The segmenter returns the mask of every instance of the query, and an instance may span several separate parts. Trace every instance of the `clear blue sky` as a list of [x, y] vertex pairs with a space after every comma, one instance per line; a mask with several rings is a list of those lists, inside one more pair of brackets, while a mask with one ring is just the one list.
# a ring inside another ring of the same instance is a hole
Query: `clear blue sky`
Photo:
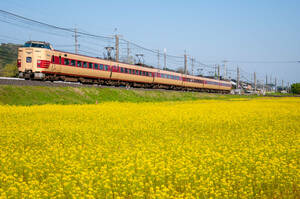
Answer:
[[[222, 60], [253, 61], [291, 61], [300, 60], [300, 0], [294, 0], [218, 0], [209, 0], [205, 1], [193, 0], [188, 1], [170, 0], [161, 1], [157, 0], [147, 1], [106, 1], [88, 0], [84, 1], [74, 0], [42, 0], [19, 0], [0, 1], [0, 9], [15, 13], [29, 18], [64, 27], [77, 27], [90, 33], [105, 35], [113, 35], [115, 27], [126, 39], [152, 49], [160, 49], [167, 48], [168, 54], [183, 55], [185, 48], [188, 54], [205, 63], [216, 63]], [[232, 69], [238, 65], [247, 72], [252, 72], [256, 71], [261, 79], [267, 74], [292, 82], [300, 81], [300, 64], [264, 64], [228, 63]], [[29, 38], [29, 35], [22, 35], [18, 32], [12, 32], [1, 28], [0, 34], [8, 34], [22, 38]]]

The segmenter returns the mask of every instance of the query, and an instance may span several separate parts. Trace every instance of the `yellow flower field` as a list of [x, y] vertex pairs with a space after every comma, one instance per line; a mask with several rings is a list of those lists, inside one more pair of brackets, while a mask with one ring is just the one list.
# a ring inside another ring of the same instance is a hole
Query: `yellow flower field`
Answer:
[[224, 101], [218, 100], [205, 100], [185, 102], [143, 103], [119, 103], [115, 102], [92, 105], [48, 105], [23, 107], [19, 106], [0, 106], [0, 198], [300, 198], [299, 138], [300, 128], [300, 98], [260, 98], [260, 99]]

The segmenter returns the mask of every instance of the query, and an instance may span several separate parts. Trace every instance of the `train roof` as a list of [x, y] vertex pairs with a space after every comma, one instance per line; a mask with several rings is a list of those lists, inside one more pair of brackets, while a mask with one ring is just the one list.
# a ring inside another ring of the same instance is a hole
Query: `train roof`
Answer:
[[37, 41], [29, 40], [31, 41], [27, 41], [24, 45], [24, 47], [31, 47], [44, 48], [53, 50], [53, 48], [51, 44], [47, 42], [43, 41]]

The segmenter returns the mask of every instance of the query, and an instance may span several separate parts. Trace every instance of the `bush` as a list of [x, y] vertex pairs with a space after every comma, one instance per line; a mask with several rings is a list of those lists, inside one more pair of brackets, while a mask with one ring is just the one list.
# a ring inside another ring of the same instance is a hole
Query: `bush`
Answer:
[[18, 70], [16, 62], [12, 62], [14, 63], [6, 64], [4, 67], [0, 72], [1, 77], [2, 76], [9, 77], [17, 77], [18, 75]]
[[295, 83], [291, 85], [291, 92], [294, 94], [300, 94], [300, 83]]

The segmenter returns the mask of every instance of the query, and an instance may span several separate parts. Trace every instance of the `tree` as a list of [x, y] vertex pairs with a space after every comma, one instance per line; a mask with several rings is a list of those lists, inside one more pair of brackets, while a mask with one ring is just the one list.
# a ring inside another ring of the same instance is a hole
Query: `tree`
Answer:
[[294, 94], [300, 94], [300, 83], [295, 83], [291, 85], [291, 92]]
[[14, 63], [6, 64], [3, 69], [0, 70], [0, 74], [1, 76], [10, 77], [17, 77], [18, 75], [18, 70], [16, 62], [12, 62]]

